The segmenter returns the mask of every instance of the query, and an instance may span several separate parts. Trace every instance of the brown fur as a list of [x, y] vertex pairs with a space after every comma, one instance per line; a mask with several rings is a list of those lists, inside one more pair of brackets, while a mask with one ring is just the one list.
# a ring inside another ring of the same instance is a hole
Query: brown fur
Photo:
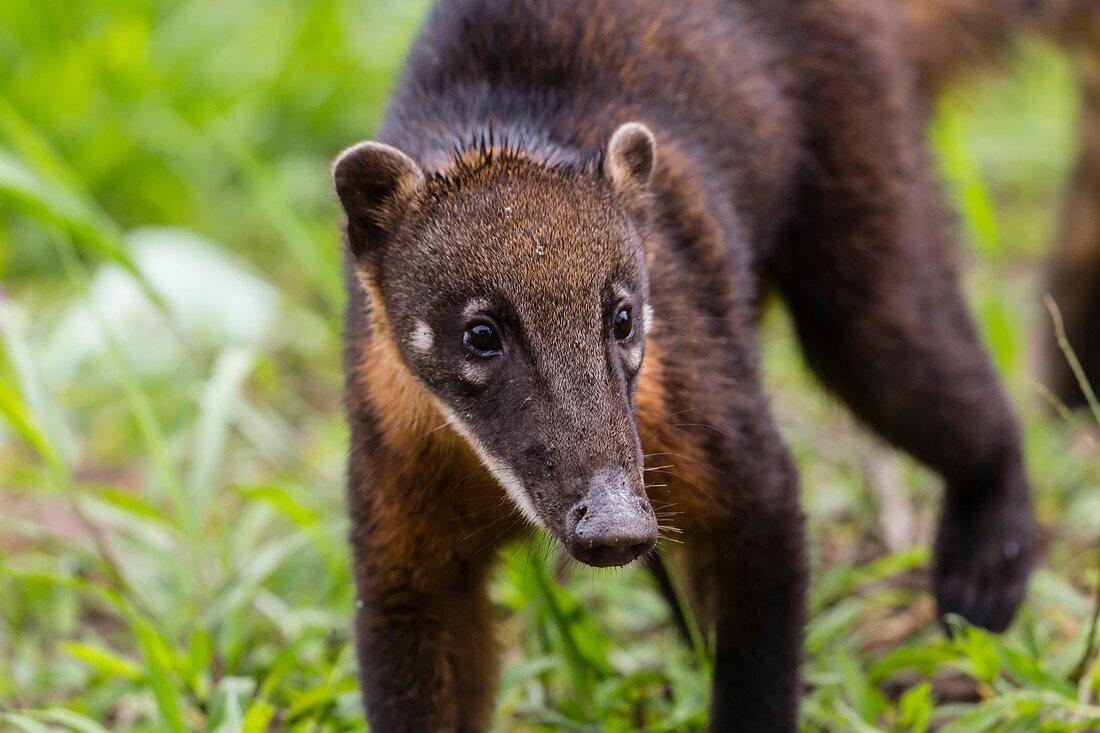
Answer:
[[[334, 166], [337, 191], [348, 215], [347, 410], [352, 432], [348, 495], [360, 606], [356, 621], [362, 683], [370, 724], [379, 731], [481, 731], [489, 719], [496, 664], [485, 578], [498, 546], [521, 531], [510, 502], [588, 563], [574, 530], [590, 519], [614, 540], [620, 524], [643, 527], [653, 513], [682, 534], [677, 558], [704, 626], [713, 629], [717, 654], [711, 729], [718, 731], [793, 731], [797, 714], [798, 668], [806, 572], [795, 468], [772, 420], [758, 370], [756, 318], [761, 292], [774, 286], [790, 308], [808, 361], [824, 383], [873, 429], [941, 473], [948, 489], [935, 553], [934, 588], [941, 608], [997, 630], [1006, 627], [1023, 595], [1034, 552], [1034, 531], [1016, 424], [968, 317], [922, 141], [923, 101], [906, 48], [911, 41], [894, 7], [872, 0], [691, 0], [607, 0], [595, 14], [587, 0], [446, 0], [437, 5], [412, 51], [376, 143], [350, 149]], [[491, 325], [500, 347], [475, 348], [470, 328]], [[636, 315], [633, 334], [620, 338], [611, 326], [625, 307]]]

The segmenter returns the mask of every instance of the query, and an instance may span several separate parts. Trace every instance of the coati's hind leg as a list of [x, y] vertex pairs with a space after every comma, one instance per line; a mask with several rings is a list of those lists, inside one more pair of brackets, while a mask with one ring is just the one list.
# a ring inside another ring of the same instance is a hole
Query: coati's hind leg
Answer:
[[[807, 51], [807, 94], [814, 117], [809, 141], [815, 168], [806, 171], [806, 187], [797, 226], [774, 259], [772, 272], [792, 312], [803, 351], [818, 377], [873, 429], [944, 476], [947, 488], [934, 553], [934, 587], [941, 612], [957, 612], [972, 622], [998, 631], [1007, 626], [1023, 596], [1035, 551], [1036, 538], [1017, 425], [964, 304], [919, 135], [905, 76], [897, 60], [849, 31], [849, 42]], [[833, 31], [843, 34], [843, 19]], [[823, 51], [828, 62], [814, 57]]]
[[[1065, 320], [1067, 336], [1094, 390], [1100, 390], [1100, 21], [1079, 30], [1084, 36], [1076, 54], [1083, 87], [1081, 130], [1081, 153], [1069, 188], [1063, 215], [1061, 245], [1052, 262], [1051, 292]], [[1076, 407], [1084, 404], [1084, 395], [1061, 350], [1052, 337], [1047, 344], [1051, 387], [1066, 404]]]

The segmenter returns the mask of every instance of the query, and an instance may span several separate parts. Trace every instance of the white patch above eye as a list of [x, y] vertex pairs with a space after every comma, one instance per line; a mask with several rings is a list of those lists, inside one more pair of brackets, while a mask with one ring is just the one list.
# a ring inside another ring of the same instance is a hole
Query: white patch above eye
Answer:
[[643, 308], [643, 327], [645, 332], [647, 333], [652, 330], [653, 316], [653, 309], [650, 304], [646, 304]]
[[434, 334], [431, 328], [426, 322], [418, 320], [411, 334], [410, 341], [413, 348], [422, 353], [426, 353], [430, 351], [434, 343]]
[[476, 315], [488, 311], [491, 307], [491, 303], [488, 301], [481, 298], [476, 298], [467, 303], [463, 310], [463, 315], [467, 318], [471, 318]]
[[478, 455], [484, 465], [505, 490], [508, 496], [520, 512], [535, 526], [545, 529], [519, 477], [503, 462], [488, 452], [464, 422], [449, 408], [437, 400], [438, 407], [449, 423], [471, 446]]

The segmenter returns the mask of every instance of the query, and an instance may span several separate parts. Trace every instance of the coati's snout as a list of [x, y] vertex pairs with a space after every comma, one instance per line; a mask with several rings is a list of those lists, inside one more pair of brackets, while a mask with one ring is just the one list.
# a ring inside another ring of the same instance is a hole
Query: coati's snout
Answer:
[[593, 478], [583, 499], [574, 504], [567, 514], [565, 530], [565, 540], [568, 550], [576, 559], [595, 567], [622, 566], [650, 551], [657, 543], [658, 529], [654, 512], [645, 494], [635, 490], [627, 473], [617, 469], [602, 472]]
[[377, 337], [392, 340], [407, 369], [426, 387], [436, 407], [471, 446], [525, 516], [560, 539], [578, 560], [597, 566], [622, 565], [654, 547], [658, 527], [643, 486], [642, 459], [632, 402], [650, 325], [644, 237], [648, 205], [646, 190], [655, 160], [653, 135], [641, 124], [629, 123], [616, 130], [601, 157], [565, 164], [533, 160], [506, 148], [474, 148], [429, 175], [410, 157], [390, 146], [367, 142], [345, 152], [333, 167], [337, 191], [347, 214], [347, 236], [354, 269], [370, 296]]

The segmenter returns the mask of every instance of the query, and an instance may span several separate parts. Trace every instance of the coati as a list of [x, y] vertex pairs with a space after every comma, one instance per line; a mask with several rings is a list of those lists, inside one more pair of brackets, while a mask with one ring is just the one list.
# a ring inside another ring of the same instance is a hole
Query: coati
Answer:
[[695, 609], [713, 632], [717, 652], [710, 727], [716, 731], [795, 731], [806, 560], [795, 467], [776, 430], [760, 380], [756, 318], [764, 292], [773, 288], [790, 308], [805, 357], [822, 382], [869, 427], [943, 475], [946, 490], [934, 552], [933, 585], [939, 608], [996, 631], [1008, 625], [1024, 593], [1037, 542], [1017, 425], [962, 301], [942, 202], [934, 189], [922, 133], [925, 101], [908, 7], [871, 0], [439, 0], [412, 48], [375, 141], [350, 147], [334, 163], [335, 188], [347, 216], [346, 404], [351, 433], [348, 496], [357, 602], [357, 643], [366, 713], [374, 731], [482, 731], [488, 725], [497, 671], [492, 608], [484, 587], [498, 547], [530, 524], [543, 528], [583, 564], [615, 567], [648, 555], [658, 540], [657, 506], [675, 510], [660, 519], [683, 533], [675, 552]]

